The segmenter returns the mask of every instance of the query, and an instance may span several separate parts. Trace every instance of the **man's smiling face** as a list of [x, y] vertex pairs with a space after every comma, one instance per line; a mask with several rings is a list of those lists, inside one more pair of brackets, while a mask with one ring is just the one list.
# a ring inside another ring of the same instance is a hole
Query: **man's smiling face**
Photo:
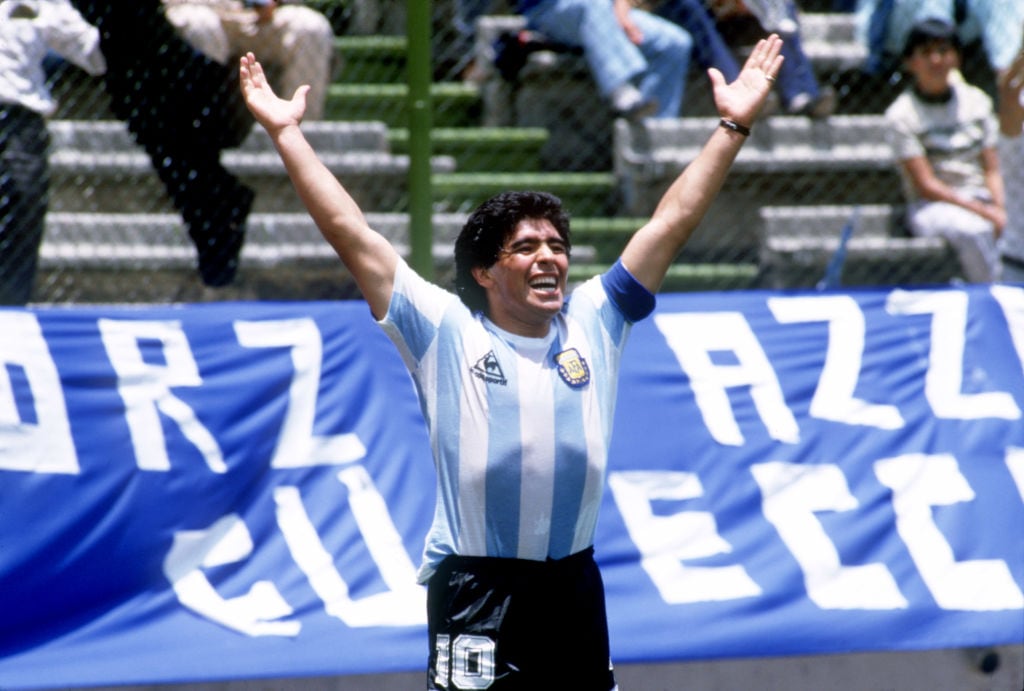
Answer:
[[487, 292], [489, 309], [488, 316], [500, 328], [519, 335], [537, 337], [546, 335], [552, 318], [561, 310], [565, 299], [569, 259], [568, 247], [553, 225], [545, 219], [524, 219], [516, 227], [505, 243], [495, 263], [491, 266], [474, 268], [474, 276]]

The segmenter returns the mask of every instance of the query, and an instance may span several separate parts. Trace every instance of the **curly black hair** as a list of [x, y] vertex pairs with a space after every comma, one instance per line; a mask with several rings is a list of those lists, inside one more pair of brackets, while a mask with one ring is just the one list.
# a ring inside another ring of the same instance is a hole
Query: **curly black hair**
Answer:
[[570, 219], [559, 198], [549, 193], [532, 191], [510, 191], [497, 194], [483, 203], [469, 216], [455, 243], [455, 290], [465, 305], [472, 311], [487, 311], [487, 300], [486, 293], [473, 276], [472, 270], [477, 267], [490, 267], [497, 261], [500, 251], [523, 219], [544, 219], [549, 221], [565, 243], [567, 252], [571, 249], [570, 232]]

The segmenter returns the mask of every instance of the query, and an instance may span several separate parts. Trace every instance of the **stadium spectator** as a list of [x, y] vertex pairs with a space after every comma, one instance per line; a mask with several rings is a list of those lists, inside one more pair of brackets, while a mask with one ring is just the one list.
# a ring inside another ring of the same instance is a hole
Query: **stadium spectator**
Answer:
[[[638, 119], [649, 116], [659, 118], [678, 117], [681, 112], [692, 45], [691, 38], [681, 27], [643, 10], [631, 9], [629, 18], [637, 33], [629, 38], [617, 20], [611, 0], [517, 0], [516, 9], [527, 21], [527, 27], [554, 43], [581, 50], [599, 90], [617, 116]], [[458, 26], [471, 27], [488, 3], [465, 0], [457, 5], [461, 15], [456, 22]]]
[[323, 119], [334, 51], [334, 35], [329, 20], [317, 10], [299, 5], [283, 4], [277, 0], [162, 0], [167, 18], [189, 44], [215, 61], [233, 68], [235, 59], [249, 51], [257, 50], [275, 76], [275, 88], [281, 93], [291, 93], [304, 84], [310, 86], [307, 120]]
[[52, 115], [57, 105], [46, 81], [44, 62], [51, 50], [93, 75], [102, 74], [106, 68], [97, 29], [86, 21], [67, 0], [10, 0], [0, 3], [0, 305], [23, 305], [29, 301], [37, 268], [48, 204], [50, 139], [46, 125], [46, 117]]
[[868, 70], [872, 72], [885, 71], [898, 65], [902, 49], [913, 26], [926, 18], [938, 18], [955, 25], [961, 46], [980, 40], [992, 71], [997, 74], [1008, 67], [1021, 41], [1024, 18], [1024, 3], [1019, 0], [857, 0], [856, 13], [858, 38], [869, 48]]
[[180, 212], [197, 251], [198, 271], [205, 286], [222, 287], [234, 281], [246, 232], [246, 222], [255, 194], [220, 163], [221, 150], [238, 145], [251, 128], [253, 120], [245, 108], [234, 78], [234, 70], [211, 60], [195, 50], [180, 37], [164, 16], [160, 0], [133, 0], [129, 2], [109, 2], [105, 0], [71, 0], [84, 17], [100, 30], [102, 50], [109, 64], [103, 80], [115, 116], [125, 122], [135, 141], [145, 149], [175, 208]]
[[997, 238], [1006, 221], [1003, 186], [996, 149], [997, 129], [991, 99], [981, 90], [968, 84], [959, 76], [960, 46], [954, 25], [940, 19], [929, 19], [915, 25], [910, 32], [903, 52], [904, 68], [911, 78], [911, 85], [901, 93], [885, 112], [890, 140], [900, 167], [904, 193], [908, 203], [907, 222], [913, 235], [945, 237], [958, 252], [965, 278], [972, 282], [991, 282], [998, 274]]
[[999, 110], [1000, 132], [998, 147], [1001, 166], [1006, 186], [1014, 192], [1007, 195], [1006, 206], [1007, 222], [1000, 240], [1001, 268], [1001, 281], [1024, 283], [1024, 132], [1024, 58], [1024, 45], [1016, 58], [1001, 76], [999, 83]]
[[[762, 5], [730, 3], [728, 8], [719, 0], [709, 5], [702, 0], [649, 0], [648, 4], [654, 13], [683, 27], [693, 39], [693, 59], [702, 70], [712, 66], [720, 70], [727, 80], [734, 80], [739, 72], [739, 63], [719, 24], [717, 12], [726, 20], [747, 19], [757, 22], [758, 39], [770, 31], [778, 33], [784, 40], [782, 52], [785, 59], [778, 78], [777, 88], [784, 109], [788, 114], [826, 117], [835, 111], [835, 92], [829, 87], [823, 89], [819, 84], [811, 63], [802, 46], [796, 5], [789, 0], [778, 0], [773, 14], [763, 11], [755, 13], [753, 8], [764, 9]], [[637, 0], [615, 0], [618, 12]]]

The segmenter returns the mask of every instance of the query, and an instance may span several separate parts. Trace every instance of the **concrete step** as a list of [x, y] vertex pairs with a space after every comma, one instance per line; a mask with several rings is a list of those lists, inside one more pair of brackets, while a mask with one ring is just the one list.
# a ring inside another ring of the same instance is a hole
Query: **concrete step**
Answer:
[[335, 54], [339, 67], [336, 71], [335, 83], [404, 83], [406, 78], [406, 63], [407, 41], [405, 35], [340, 35], [335, 38]]
[[791, 238], [837, 238], [847, 224], [853, 224], [855, 237], [908, 237], [908, 232], [904, 225], [903, 205], [871, 204], [853, 206], [849, 205], [816, 204], [804, 206], [767, 206], [760, 209], [759, 214], [762, 220], [761, 232], [764, 240]]
[[[506, 172], [539, 172], [541, 167], [540, 151], [549, 140], [548, 131], [542, 128], [510, 127], [461, 127], [457, 128], [434, 128], [431, 132], [431, 143], [435, 154], [450, 156], [455, 159], [457, 172], [484, 172], [498, 170]], [[388, 137], [394, 153], [408, 153], [409, 131], [403, 128], [389, 130]]]
[[[194, 252], [185, 226], [178, 215], [171, 213], [68, 213], [56, 212], [47, 215], [42, 257], [44, 261], [73, 259], [85, 265], [115, 263], [136, 258], [143, 263], [160, 264], [163, 257], [175, 261], [181, 254], [191, 262]], [[248, 218], [243, 261], [259, 264], [280, 264], [299, 260], [338, 261], [333, 249], [325, 241], [309, 216], [304, 213], [252, 213]], [[367, 213], [367, 219], [371, 226], [383, 235], [405, 256], [409, 251], [409, 216], [401, 213]], [[462, 214], [436, 214], [433, 221], [438, 258], [451, 261], [453, 241], [466, 220]]]
[[[739, 153], [732, 170], [771, 173], [787, 170], [817, 169], [825, 172], [838, 169], [888, 168], [893, 165], [892, 151], [886, 139], [887, 125], [884, 116], [880, 115], [839, 115], [821, 119], [790, 116], [773, 116], [762, 119], [752, 129], [752, 134]], [[623, 172], [641, 172], [646, 177], [675, 176], [697, 156], [710, 134], [718, 125], [718, 117], [693, 117], [689, 118], [648, 120], [636, 125], [621, 120], [616, 123], [615, 150], [617, 169]]]
[[[51, 158], [51, 209], [55, 211], [107, 212], [112, 211], [139, 212], [169, 211], [171, 207], [164, 187], [155, 174], [148, 156], [142, 153], [59, 152]], [[407, 187], [408, 157], [381, 153], [358, 152], [354, 153], [320, 153], [321, 160], [340, 179], [362, 208], [369, 210], [401, 210], [407, 203]], [[270, 153], [248, 153], [235, 151], [222, 154], [221, 160], [225, 167], [256, 192], [253, 210], [257, 212], [300, 212], [303, 208], [277, 155]], [[454, 170], [454, 160], [448, 157], [435, 157], [432, 163], [434, 170], [440, 173]]]
[[[171, 205], [163, 185], [156, 176], [149, 156], [133, 142], [123, 123], [116, 121], [52, 121], [51, 126], [54, 144], [50, 158], [51, 174], [51, 210], [58, 212], [118, 212], [137, 213], [172, 211]], [[355, 199], [368, 211], [401, 210], [407, 202], [406, 196], [409, 159], [407, 155], [390, 153], [387, 127], [382, 122], [311, 122], [302, 126], [323, 162], [346, 186]], [[256, 191], [255, 212], [304, 212], [277, 153], [263, 129], [255, 128], [240, 147], [222, 152], [220, 159], [224, 166]], [[434, 156], [431, 167], [437, 174], [455, 171], [455, 160], [449, 156]]]
[[950, 282], [960, 273], [959, 261], [947, 242], [939, 237], [909, 237], [903, 225], [903, 205], [858, 205], [766, 206], [760, 210], [761, 230], [759, 257], [762, 286], [774, 289], [812, 287], [819, 281], [838, 250], [844, 227], [852, 223], [851, 234], [844, 248], [845, 256], [841, 281], [846, 286], [875, 285], [939, 284]]
[[449, 174], [438, 174], [433, 177], [433, 185], [436, 208], [451, 212], [468, 212], [489, 197], [500, 192], [510, 190], [536, 190], [549, 192], [561, 198], [565, 206], [573, 216], [609, 216], [614, 214], [617, 207], [615, 198], [616, 180], [612, 173], [453, 173]]
[[[115, 153], [141, 151], [124, 123], [119, 120], [82, 120], [52, 119], [48, 124], [52, 140], [51, 146], [54, 153], [69, 151]], [[390, 149], [388, 128], [384, 123], [377, 121], [359, 121], [347, 122], [318, 121], [303, 123], [302, 130], [316, 151], [366, 152], [389, 153]], [[262, 128], [255, 126], [237, 150], [248, 153], [271, 153], [275, 151], [272, 142]]]
[[[355, 84], [335, 83], [329, 87], [325, 105], [325, 119], [346, 121], [373, 120], [384, 121], [390, 128], [408, 127], [408, 87], [404, 84]], [[430, 90], [433, 109], [433, 125], [437, 127], [465, 127], [480, 123], [480, 92], [474, 85], [459, 83], [434, 83]]]
[[[759, 209], [774, 205], [806, 205], [820, 199], [833, 204], [895, 204], [903, 200], [899, 174], [885, 137], [884, 117], [875, 115], [843, 115], [820, 120], [779, 115], [759, 121], [733, 165], [724, 186], [701, 226], [715, 229], [714, 234], [698, 230], [685, 249], [696, 260], [756, 261], [761, 220]], [[614, 152], [616, 176], [620, 184], [621, 214], [647, 217], [671, 183], [694, 158], [717, 124], [717, 118], [683, 118], [675, 120], [650, 120], [638, 125], [616, 123]]]
[[867, 48], [856, 39], [856, 18], [854, 14], [839, 13], [803, 12], [799, 16], [801, 42], [805, 52], [818, 74], [859, 69], [868, 57]]

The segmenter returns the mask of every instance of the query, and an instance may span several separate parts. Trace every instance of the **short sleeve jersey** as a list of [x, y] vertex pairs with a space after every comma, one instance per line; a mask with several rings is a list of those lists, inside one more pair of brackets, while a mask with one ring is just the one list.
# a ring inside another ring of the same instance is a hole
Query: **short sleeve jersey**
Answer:
[[[939, 179], [951, 187], [960, 191], [986, 189], [981, 157], [982, 149], [996, 147], [997, 127], [991, 100], [982, 90], [958, 80], [953, 80], [952, 97], [945, 103], [932, 103], [922, 100], [911, 90], [905, 91], [890, 105], [885, 114], [889, 127], [888, 134], [896, 159], [900, 161], [922, 156], [927, 158]], [[908, 201], [917, 201], [918, 196], [911, 180], [902, 172], [904, 195]]]
[[[543, 560], [563, 557], [592, 546], [605, 477], [620, 359], [632, 323], [617, 305], [631, 304], [628, 294], [610, 300], [607, 287], [616, 283], [596, 277], [575, 288], [545, 338], [525, 338], [500, 329], [481, 314], [473, 314], [456, 295], [422, 279], [402, 261], [398, 264], [389, 311], [380, 324], [397, 346], [413, 378], [428, 429], [438, 477], [436, 510], [418, 579], [424, 583], [447, 554]], [[616, 268], [632, 281], [633, 304], [649, 305], [633, 311], [634, 321], [653, 310], [653, 297], [617, 263]]]

